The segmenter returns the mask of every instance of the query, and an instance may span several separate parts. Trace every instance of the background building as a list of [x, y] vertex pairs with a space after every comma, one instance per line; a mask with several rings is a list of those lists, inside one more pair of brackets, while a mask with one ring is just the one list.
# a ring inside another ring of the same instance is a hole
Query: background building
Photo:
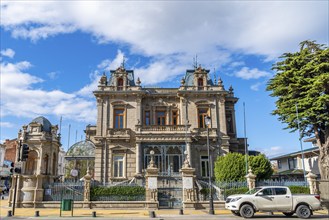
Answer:
[[209, 127], [209, 134], [211, 157], [213, 162], [217, 156], [232, 152], [244, 152], [244, 139], [237, 138], [235, 115], [235, 105], [238, 100], [234, 95], [232, 86], [228, 91], [224, 89], [223, 83], [219, 77], [218, 82], [209, 78], [209, 71], [200, 66], [192, 70], [187, 70], [179, 88], [151, 88], [141, 87], [141, 82], [139, 78], [135, 81], [134, 72], [121, 66], [116, 70], [111, 70], [109, 80], [104, 73], [99, 82], [98, 89], [94, 92], [97, 102], [97, 124], [93, 126], [87, 126], [86, 131], [87, 138], [95, 144], [95, 180], [106, 182], [124, 181], [136, 177], [140, 177], [150, 160], [150, 151], [154, 151], [156, 165], [159, 169], [162, 176], [178, 176], [186, 154], [191, 166], [196, 169], [196, 178], [207, 178], [209, 174], [209, 160], [207, 152], [207, 127], [205, 123], [205, 116], [211, 117], [211, 123]]
[[320, 174], [318, 165], [319, 147], [314, 147], [312, 148], [306, 149], [302, 151], [293, 152], [285, 155], [275, 157], [270, 159], [272, 162], [276, 162], [277, 172], [273, 173], [272, 178], [276, 179], [285, 180], [304, 180], [303, 159], [302, 152], [304, 155], [304, 159], [305, 173], [311, 172], [319, 176]]

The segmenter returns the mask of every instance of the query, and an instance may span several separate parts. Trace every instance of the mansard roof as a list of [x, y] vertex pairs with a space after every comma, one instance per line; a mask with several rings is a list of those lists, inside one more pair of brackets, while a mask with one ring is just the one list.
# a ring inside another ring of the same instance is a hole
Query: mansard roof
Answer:
[[122, 67], [120, 67], [116, 70], [110, 70], [111, 75], [109, 81], [108, 85], [110, 86], [114, 86], [115, 84], [116, 77], [115, 76], [116, 73], [123, 72], [127, 73], [128, 85], [131, 86], [135, 86], [134, 75], [134, 71], [132, 70], [126, 70]]
[[31, 123], [38, 123], [42, 125], [42, 131], [49, 132], [51, 132], [51, 128], [52, 126], [49, 120], [42, 116], [40, 116], [36, 118], [31, 121]]
[[[193, 83], [194, 75], [195, 71], [196, 73], [196, 69], [188, 69], [187, 71], [186, 69], [185, 79], [184, 77], [185, 81], [185, 85], [188, 86], [194, 86], [194, 81]], [[214, 85], [213, 81], [209, 78], [208, 77], [207, 84], [212, 86]], [[203, 69], [203, 71], [205, 71], [208, 75], [210, 71], [210, 70]]]

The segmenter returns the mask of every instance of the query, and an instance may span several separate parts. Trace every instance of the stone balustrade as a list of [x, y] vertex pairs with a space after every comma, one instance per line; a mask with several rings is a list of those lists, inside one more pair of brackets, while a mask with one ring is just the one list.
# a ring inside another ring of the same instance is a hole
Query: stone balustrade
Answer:
[[157, 132], [157, 131], [161, 132], [172, 131], [180, 132], [184, 132], [187, 130], [185, 129], [189, 130], [190, 125], [189, 124], [186, 129], [186, 126], [184, 125], [151, 125], [147, 126], [143, 125], [136, 125], [136, 131], [149, 132]]

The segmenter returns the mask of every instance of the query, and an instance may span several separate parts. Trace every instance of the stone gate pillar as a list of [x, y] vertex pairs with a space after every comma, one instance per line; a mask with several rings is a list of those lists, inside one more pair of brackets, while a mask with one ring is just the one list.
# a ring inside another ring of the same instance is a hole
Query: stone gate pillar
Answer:
[[195, 169], [190, 167], [189, 160], [188, 156], [187, 155], [183, 165], [183, 166], [180, 171], [182, 173], [183, 191], [183, 208], [186, 209], [194, 209], [196, 200], [195, 198], [196, 196], [195, 189], [194, 185], [195, 175], [194, 176]]
[[310, 190], [310, 194], [318, 194], [318, 190], [316, 185], [316, 181], [317, 175], [316, 175], [311, 172], [309, 172], [306, 176], [309, 186]]
[[247, 182], [249, 190], [253, 189], [253, 187], [254, 189], [256, 185], [255, 184], [256, 175], [253, 174], [251, 168], [249, 168], [248, 173], [245, 177], [247, 180]]
[[157, 187], [158, 177], [158, 169], [155, 164], [154, 159], [154, 152], [153, 150], [150, 152], [151, 156], [151, 160], [146, 170], [146, 196], [147, 206], [148, 208], [157, 209], [158, 207], [158, 191]]

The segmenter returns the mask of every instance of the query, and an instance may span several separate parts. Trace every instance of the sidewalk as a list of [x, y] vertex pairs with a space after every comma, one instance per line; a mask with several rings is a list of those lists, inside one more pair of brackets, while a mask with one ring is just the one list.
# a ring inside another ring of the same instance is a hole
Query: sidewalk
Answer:
[[[142, 218], [149, 218], [149, 210], [143, 210], [139, 209], [133, 210], [123, 210], [101, 209], [77, 208], [73, 208], [73, 217], [92, 217], [92, 212], [96, 212], [96, 217], [126, 218], [131, 219]], [[40, 217], [58, 218], [60, 214], [60, 208], [15, 208], [15, 217], [35, 217], [35, 211], [39, 211]], [[155, 210], [155, 214], [157, 218], [166, 216], [167, 217], [173, 217], [178, 216], [188, 218], [193, 218], [193, 216], [205, 216], [205, 220], [212, 216], [208, 215], [208, 210], [184, 210], [184, 216], [180, 215], [179, 210], [177, 209], [164, 209], [162, 210]], [[0, 218], [6, 217], [9, 210], [12, 210], [12, 208], [8, 206], [8, 200], [0, 200]], [[215, 215], [231, 215], [231, 211], [227, 210], [219, 210], [215, 210]], [[328, 214], [327, 210], [321, 210], [314, 213], [316, 215], [326, 215]], [[71, 211], [62, 211], [62, 217], [71, 217]], [[274, 213], [277, 214], [282, 214], [280, 213]]]

